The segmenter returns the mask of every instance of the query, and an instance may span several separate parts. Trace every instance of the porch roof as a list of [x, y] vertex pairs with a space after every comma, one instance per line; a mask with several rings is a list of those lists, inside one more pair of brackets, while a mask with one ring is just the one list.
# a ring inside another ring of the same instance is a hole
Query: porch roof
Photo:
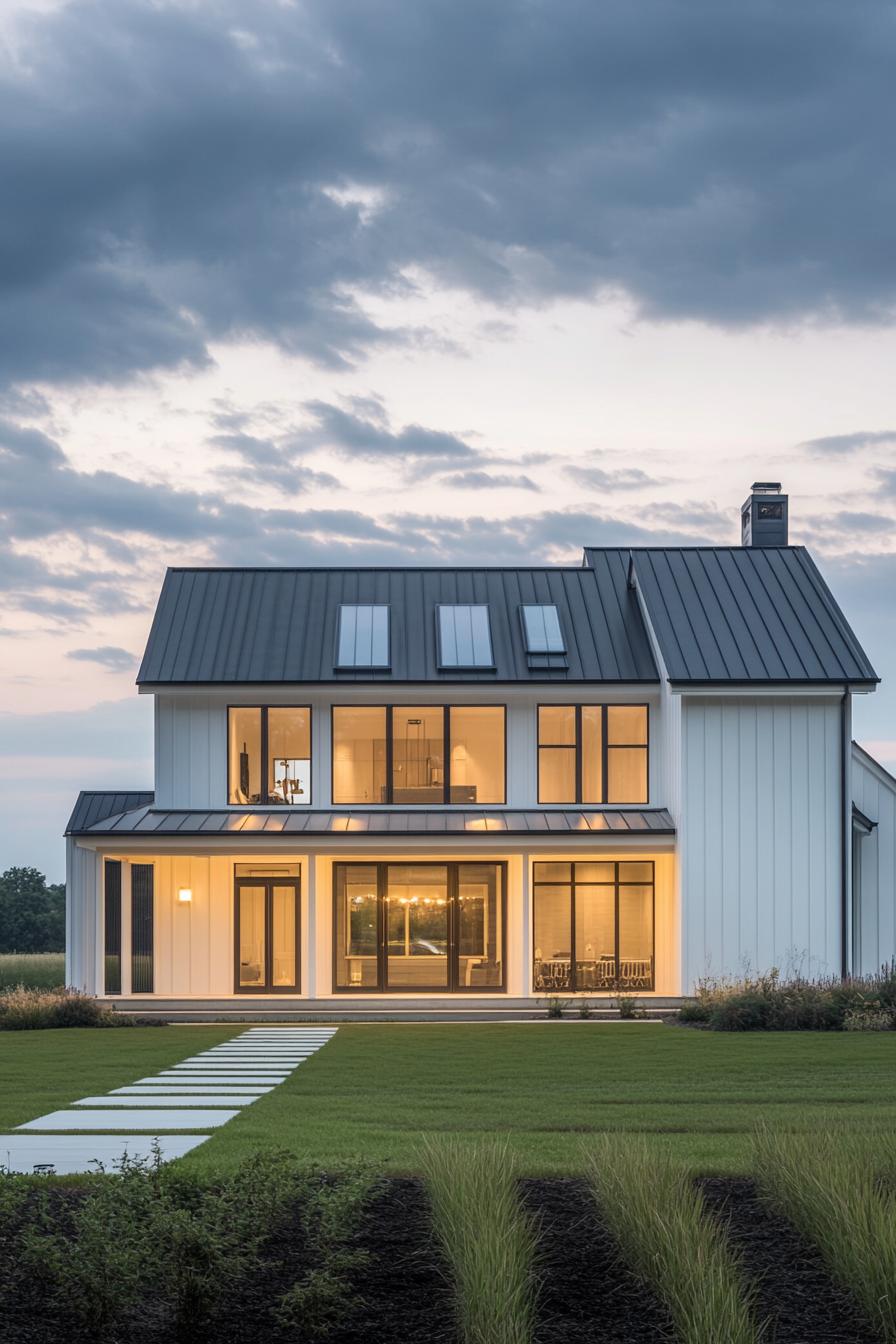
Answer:
[[[343, 809], [220, 809], [195, 811], [155, 809], [150, 803], [109, 812], [92, 820], [81, 821], [80, 798], [66, 832], [75, 835], [239, 835], [241, 841], [253, 835], [335, 835], [349, 833], [412, 835], [463, 834], [629, 833], [674, 835], [675, 825], [667, 809], [470, 809], [466, 808], [349, 810]], [[123, 796], [109, 794], [110, 801]]]

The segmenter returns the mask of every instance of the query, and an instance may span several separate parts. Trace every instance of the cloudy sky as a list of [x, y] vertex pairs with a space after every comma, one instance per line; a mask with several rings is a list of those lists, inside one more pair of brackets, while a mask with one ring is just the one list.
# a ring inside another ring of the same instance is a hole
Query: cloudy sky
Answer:
[[583, 543], [737, 542], [739, 508], [753, 479], [782, 479], [791, 494], [791, 540], [808, 543], [888, 685], [856, 706], [856, 735], [888, 764], [896, 765], [896, 143], [896, 10], [879, 0], [755, 0], [750, 6], [691, 0], [6, 0], [0, 7], [0, 750], [0, 868], [19, 862], [62, 876], [61, 832], [77, 788], [151, 785], [149, 704], [132, 685], [166, 563], [578, 562]]

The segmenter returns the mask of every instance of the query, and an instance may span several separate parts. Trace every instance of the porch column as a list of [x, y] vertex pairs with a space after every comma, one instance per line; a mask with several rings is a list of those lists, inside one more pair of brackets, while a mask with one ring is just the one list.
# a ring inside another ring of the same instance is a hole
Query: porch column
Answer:
[[318, 946], [317, 927], [317, 862], [314, 855], [309, 855], [305, 866], [305, 898], [303, 902], [306, 912], [304, 935], [302, 940], [303, 962], [301, 984], [303, 993], [310, 998], [316, 997], [318, 981], [317, 972], [317, 950]]
[[530, 872], [531, 874], [531, 855], [525, 852], [522, 856], [521, 892], [521, 927], [519, 945], [522, 962], [519, 975], [520, 991], [523, 996], [532, 996], [532, 951], [531, 934], [532, 912]]

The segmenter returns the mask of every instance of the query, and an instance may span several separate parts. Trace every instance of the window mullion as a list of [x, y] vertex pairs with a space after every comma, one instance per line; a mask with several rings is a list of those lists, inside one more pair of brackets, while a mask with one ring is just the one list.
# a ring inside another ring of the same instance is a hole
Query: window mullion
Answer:
[[583, 766], [582, 753], [583, 749], [582, 732], [582, 707], [580, 703], [575, 705], [575, 800], [578, 804], [582, 804], [583, 783]]
[[260, 709], [261, 721], [261, 764], [261, 795], [263, 803], [267, 804], [269, 800], [269, 789], [268, 785], [269, 777], [268, 748], [268, 707], [263, 705]]

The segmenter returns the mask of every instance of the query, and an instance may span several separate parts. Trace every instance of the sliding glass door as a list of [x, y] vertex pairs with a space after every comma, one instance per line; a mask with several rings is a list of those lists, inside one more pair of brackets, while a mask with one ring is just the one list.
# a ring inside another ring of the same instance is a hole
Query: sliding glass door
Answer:
[[503, 863], [437, 863], [363, 864], [341, 863], [334, 866], [334, 986], [338, 991], [399, 992], [450, 992], [470, 990], [501, 990], [504, 986], [504, 924], [505, 878]]

